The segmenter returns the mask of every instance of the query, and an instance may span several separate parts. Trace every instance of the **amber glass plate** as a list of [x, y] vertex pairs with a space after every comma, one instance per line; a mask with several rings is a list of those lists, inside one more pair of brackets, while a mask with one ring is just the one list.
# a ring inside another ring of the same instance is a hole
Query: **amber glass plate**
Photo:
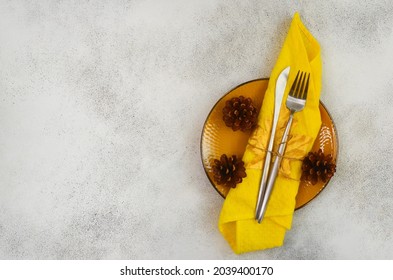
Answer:
[[[262, 104], [263, 98], [268, 85], [268, 79], [259, 79], [244, 83], [233, 89], [221, 98], [213, 107], [206, 120], [203, 130], [201, 140], [201, 153], [203, 166], [209, 179], [213, 186], [224, 199], [229, 191], [227, 187], [214, 183], [211, 165], [213, 159], [219, 159], [222, 154], [242, 156], [245, 150], [250, 133], [246, 133], [238, 131], [234, 132], [232, 129], [227, 127], [222, 119], [222, 110], [227, 100], [241, 95], [252, 98], [253, 102], [259, 110]], [[334, 162], [336, 162], [338, 151], [338, 146], [337, 135], [333, 121], [325, 106], [320, 102], [320, 109], [322, 124], [319, 134], [311, 151], [318, 151], [320, 148], [326, 154], [332, 154]], [[313, 199], [325, 188], [328, 183], [319, 182], [315, 185], [301, 180], [296, 200], [296, 210], [305, 205]]]

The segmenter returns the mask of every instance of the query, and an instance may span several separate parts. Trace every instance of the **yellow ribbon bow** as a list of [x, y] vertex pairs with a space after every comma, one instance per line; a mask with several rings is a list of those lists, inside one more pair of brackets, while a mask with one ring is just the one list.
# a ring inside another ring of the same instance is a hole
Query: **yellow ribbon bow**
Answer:
[[[292, 220], [301, 173], [301, 159], [311, 150], [313, 143], [317, 136], [321, 125], [321, 119], [319, 109], [319, 100], [321, 88], [321, 80], [322, 68], [319, 44], [303, 24], [297, 12], [294, 17], [276, 64], [272, 72], [258, 119], [258, 125], [249, 140], [243, 159], [245, 163], [247, 176], [236, 188], [230, 190], [225, 200], [219, 219], [219, 229], [236, 254], [280, 246], [284, 243], [285, 232], [291, 228]], [[288, 143], [280, 171], [275, 183], [264, 218], [260, 224], [255, 219], [255, 212], [256, 202], [265, 154], [273, 118], [275, 89], [276, 81], [281, 71], [288, 66], [291, 68], [283, 101], [281, 107], [274, 148], [276, 150], [277, 144], [281, 138], [283, 129], [289, 116], [289, 112], [285, 105], [285, 101], [292, 83], [298, 70], [305, 71], [311, 73], [309, 90], [305, 108], [301, 112], [295, 113]]]

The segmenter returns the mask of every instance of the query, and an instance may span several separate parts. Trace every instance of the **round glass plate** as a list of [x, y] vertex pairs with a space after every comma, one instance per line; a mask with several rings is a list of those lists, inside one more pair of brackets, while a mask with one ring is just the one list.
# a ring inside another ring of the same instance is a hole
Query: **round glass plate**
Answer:
[[[227, 127], [222, 119], [222, 110], [227, 100], [241, 95], [252, 98], [254, 105], [260, 110], [264, 95], [267, 88], [269, 79], [258, 79], [241, 84], [230, 91], [225, 95], [214, 105], [207, 118], [203, 128], [201, 140], [201, 153], [202, 161], [206, 174], [213, 186], [221, 196], [225, 198], [229, 190], [226, 186], [218, 185], [214, 182], [212, 170], [211, 166], [213, 159], [219, 159], [222, 154], [232, 155], [236, 155], [241, 158], [245, 150], [251, 132], [246, 133], [238, 131], [234, 132], [231, 128]], [[335, 163], [336, 162], [338, 153], [338, 147], [337, 134], [334, 123], [324, 104], [320, 101], [320, 109], [322, 124], [319, 135], [315, 141], [312, 151], [318, 151], [320, 148], [326, 154], [331, 154]], [[296, 199], [296, 210], [305, 205], [313, 199], [325, 188], [328, 183], [319, 182], [315, 185], [305, 181], [301, 181]]]

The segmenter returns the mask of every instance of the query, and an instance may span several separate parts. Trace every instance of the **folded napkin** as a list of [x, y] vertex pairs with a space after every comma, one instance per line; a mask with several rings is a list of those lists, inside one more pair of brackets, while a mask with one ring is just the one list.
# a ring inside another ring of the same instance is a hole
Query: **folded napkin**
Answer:
[[[219, 219], [219, 229], [232, 248], [237, 253], [241, 253], [281, 246], [283, 243], [286, 231], [290, 229], [296, 201], [296, 197], [300, 181], [302, 159], [311, 149], [320, 129], [321, 123], [319, 108], [319, 101], [321, 86], [321, 67], [320, 46], [316, 40], [301, 22], [299, 14], [295, 13], [288, 33], [276, 64], [271, 74], [269, 82], [258, 119], [258, 125], [249, 140], [243, 159], [245, 163], [247, 176], [236, 188], [230, 190], [225, 200]], [[291, 68], [280, 113], [275, 139], [274, 150], [276, 151], [284, 129], [289, 116], [289, 111], [286, 107], [285, 100], [298, 70], [311, 72], [307, 102], [304, 110], [295, 114], [286, 150], [270, 199], [264, 218], [259, 225], [255, 219], [255, 208], [261, 175], [261, 171], [266, 153], [273, 117], [276, 80], [283, 69], [289, 65]]]

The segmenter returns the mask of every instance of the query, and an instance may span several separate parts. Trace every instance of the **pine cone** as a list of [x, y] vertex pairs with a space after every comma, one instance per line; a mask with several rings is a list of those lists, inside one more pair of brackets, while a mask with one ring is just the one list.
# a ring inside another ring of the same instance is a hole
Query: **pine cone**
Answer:
[[303, 161], [302, 168], [302, 175], [301, 179], [303, 180], [310, 181], [314, 185], [320, 180], [325, 183], [333, 176], [336, 170], [336, 165], [333, 163], [331, 154], [327, 156], [323, 154], [320, 148], [319, 151], [315, 153], [311, 152], [307, 155]]
[[235, 188], [237, 184], [242, 182], [242, 178], [246, 177], [246, 174], [243, 160], [238, 160], [236, 156], [234, 155], [228, 158], [224, 153], [220, 158], [220, 160], [215, 159], [212, 168], [214, 176], [214, 180], [216, 181], [218, 185], [224, 185], [228, 187]]
[[254, 106], [252, 102], [251, 98], [246, 98], [242, 96], [236, 97], [231, 99], [226, 102], [226, 106], [223, 109], [223, 119], [227, 127], [231, 127], [235, 131], [240, 130], [244, 132], [248, 131], [253, 129], [257, 123], [258, 111]]

